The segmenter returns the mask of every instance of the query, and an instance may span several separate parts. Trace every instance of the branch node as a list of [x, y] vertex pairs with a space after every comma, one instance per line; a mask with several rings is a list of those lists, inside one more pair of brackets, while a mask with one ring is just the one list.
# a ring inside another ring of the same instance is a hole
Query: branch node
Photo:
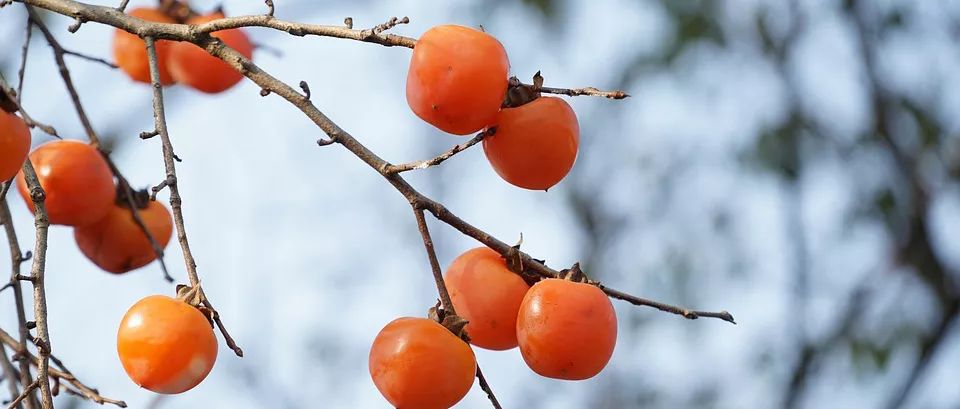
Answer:
[[271, 94], [271, 91], [267, 89], [261, 89], [259, 93], [261, 97], [265, 97]]
[[266, 15], [270, 17], [273, 17], [275, 12], [275, 8], [273, 0], [265, 0], [265, 3], [268, 8], [268, 11]]
[[139, 137], [144, 140], [152, 138], [158, 135], [160, 133], [156, 130], [152, 130], [154, 131], [146, 131], [139, 133]]
[[345, 26], [349, 29], [353, 29], [353, 18], [351, 17], [346, 17], [344, 20], [344, 22]]
[[74, 16], [74, 23], [73, 23], [68, 27], [68, 31], [71, 33], [75, 33], [79, 30], [81, 26], [85, 21], [82, 17], [78, 16]]
[[308, 101], [310, 100], [311, 96], [311, 92], [308, 83], [305, 81], [300, 81], [299, 83], [299, 87], [303, 90], [304, 94], [304, 99]]

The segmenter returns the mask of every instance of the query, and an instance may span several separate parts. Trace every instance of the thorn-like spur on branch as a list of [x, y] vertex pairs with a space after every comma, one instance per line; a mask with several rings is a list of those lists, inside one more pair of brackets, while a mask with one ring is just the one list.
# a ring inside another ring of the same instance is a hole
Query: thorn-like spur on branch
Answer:
[[129, 2], [129, 0], [122, 0], [121, 4], [117, 7], [117, 10], [122, 13], [124, 12]]
[[[111, 399], [101, 396], [97, 390], [86, 385], [77, 379], [70, 371], [65, 368], [60, 360], [51, 355], [50, 358], [59, 369], [55, 368], [49, 368], [49, 377], [53, 378], [55, 382], [66, 383], [72, 386], [83, 397], [99, 404], [111, 404], [123, 408], [128, 407], [124, 401]], [[0, 328], [0, 342], [6, 345], [11, 349], [15, 351], [26, 351], [21, 356], [26, 359], [22, 361], [28, 365], [39, 366], [39, 358], [29, 352], [15, 339], [8, 333]]]
[[265, 0], [265, 3], [268, 8], [268, 11], [266, 15], [270, 17], [273, 17], [275, 12], [275, 8], [274, 1], [272, 0]]
[[[161, 184], [153, 188], [152, 199], [155, 199], [156, 194], [164, 185], [168, 188], [170, 195], [169, 201], [172, 211], [178, 240], [180, 244], [190, 283], [192, 287], [197, 287], [200, 283], [195, 259], [190, 248], [186, 233], [182, 209], [182, 199], [179, 193], [176, 171], [176, 158], [166, 123], [163, 99], [163, 88], [160, 82], [159, 68], [154, 37], [144, 37], [146, 46], [153, 96], [154, 124], [162, 143], [163, 158], [167, 177]], [[243, 351], [235, 342], [226, 329], [212, 305], [201, 289], [201, 298], [205, 306], [214, 312], [214, 320], [228, 345], [238, 357], [243, 357]], [[236, 51], [224, 46], [216, 48], [231, 51], [241, 57]], [[233, 62], [240, 61], [235, 55]]]
[[302, 80], [299, 82], [299, 86], [304, 93], [304, 99], [309, 100], [310, 100], [311, 96], [311, 92], [308, 83]]
[[[385, 23], [379, 24], [368, 30], [365, 30], [371, 35], [377, 35], [392, 28], [402, 24], [407, 24], [411, 21], [406, 16], [402, 18], [393, 17]], [[352, 25], [352, 19], [351, 21], [351, 27]]]
[[152, 131], [144, 131], [139, 134], [139, 138], [144, 140], [152, 138], [158, 135], [158, 131], [154, 130]]
[[631, 96], [625, 92], [620, 90], [604, 91], [593, 87], [577, 88], [572, 89], [549, 87], [544, 86], [540, 84], [525, 84], [515, 77], [511, 77], [508, 84], [508, 88], [526, 88], [533, 92], [564, 95], [571, 96], [595, 96], [604, 97], [610, 99], [624, 99]]
[[430, 167], [438, 165], [446, 160], [480, 142], [488, 136], [494, 135], [496, 131], [495, 126], [479, 133], [473, 138], [465, 143], [456, 145], [449, 150], [431, 159], [418, 161], [399, 165], [387, 164], [380, 171], [386, 174], [394, 174], [414, 170], [424, 169]]

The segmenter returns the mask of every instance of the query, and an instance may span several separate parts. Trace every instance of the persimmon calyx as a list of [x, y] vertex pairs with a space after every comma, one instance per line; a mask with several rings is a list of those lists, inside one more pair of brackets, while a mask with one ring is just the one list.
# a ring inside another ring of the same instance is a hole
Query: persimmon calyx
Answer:
[[451, 314], [441, 307], [439, 299], [435, 305], [428, 310], [428, 318], [442, 325], [452, 333], [458, 337], [469, 343], [470, 339], [464, 330], [464, 327], [470, 322], [465, 319], [455, 314]]
[[591, 282], [584, 272], [581, 270], [579, 262], [577, 262], [569, 269], [561, 270], [559, 278], [569, 281], [581, 283], [591, 283]]
[[539, 70], [533, 77], [533, 85], [524, 84], [515, 76], [510, 78], [508, 82], [508, 87], [502, 107], [505, 108], [515, 108], [531, 102], [542, 96], [540, 90], [544, 82], [544, 78]]
[[0, 90], [0, 108], [9, 113], [14, 113], [18, 111], [18, 107], [15, 101], [14, 101], [8, 97], [7, 93]]

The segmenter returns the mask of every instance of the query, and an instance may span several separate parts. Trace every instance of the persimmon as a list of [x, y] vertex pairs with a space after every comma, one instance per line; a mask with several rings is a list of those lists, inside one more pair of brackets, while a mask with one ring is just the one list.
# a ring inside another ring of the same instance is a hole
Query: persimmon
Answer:
[[381, 393], [394, 407], [408, 409], [438, 409], [451, 407], [462, 399], [472, 386], [476, 370], [475, 356], [469, 345], [435, 321], [423, 318], [403, 317], [395, 320], [386, 325], [375, 338], [369, 355], [369, 370], [375, 385]]
[[485, 246], [467, 251], [456, 258], [447, 269], [445, 276], [446, 285], [457, 314], [468, 321], [465, 328], [473, 345], [492, 350], [505, 350], [517, 347], [516, 324], [518, 311], [529, 286], [520, 276], [510, 271], [501, 255]]
[[[98, 150], [89, 144], [74, 140], [56, 140], [41, 145], [28, 155], [35, 169], [41, 186], [45, 192], [45, 208], [51, 224], [81, 226], [98, 221], [109, 212], [116, 197], [112, 171]], [[18, 190], [31, 211], [36, 211], [23, 174], [21, 171], [16, 178]]]
[[616, 344], [617, 326], [615, 311], [607, 296], [594, 285], [560, 279], [545, 279], [533, 285], [521, 304], [516, 329], [520, 349], [523, 359], [534, 372], [546, 377], [568, 380], [583, 380], [595, 376], [605, 367], [612, 355]]
[[[206, 93], [217, 93], [227, 90], [242, 80], [243, 75], [234, 69], [227, 63], [209, 54], [204, 50], [194, 44], [186, 42], [180, 42], [172, 45], [168, 65], [170, 72], [176, 81]], [[253, 46], [246, 34], [241, 29], [235, 28], [211, 33], [212, 37], [216, 37], [248, 59], [252, 58]], [[186, 23], [196, 25], [225, 17], [222, 13], [218, 12], [209, 15], [199, 16], [189, 19]]]
[[441, 25], [429, 29], [416, 42], [410, 63], [406, 85], [407, 102], [414, 113], [423, 120], [448, 133], [464, 135], [478, 131], [493, 122], [505, 96], [508, 82], [509, 60], [502, 44], [494, 37], [484, 32], [467, 27], [452, 25]]
[[29, 152], [31, 143], [31, 136], [28, 128], [22, 119], [13, 113], [8, 113], [0, 108], [0, 181], [7, 181], [16, 175], [23, 165]]
[[559, 183], [568, 173], [576, 160], [579, 144], [579, 126], [576, 115], [570, 106], [563, 99], [552, 97], [540, 97], [529, 103], [513, 108], [504, 108], [498, 115], [494, 124], [495, 132], [483, 140], [483, 146], [486, 157], [496, 172], [506, 181], [516, 186], [533, 190], [545, 190]]
[[182, 393], [198, 385], [211, 371], [217, 358], [218, 346], [211, 324], [200, 310], [184, 301], [161, 295], [152, 295], [140, 300], [129, 309], [122, 319], [117, 337], [117, 350], [124, 370], [137, 385], [157, 393], [168, 394]]
[[[149, 240], [137, 224], [129, 208], [119, 204], [114, 206], [100, 221], [75, 228], [74, 232], [75, 240], [82, 253], [103, 270], [116, 274], [124, 273], [145, 266], [157, 258]], [[173, 225], [170, 213], [162, 203], [155, 201], [148, 201], [145, 207], [138, 210], [140, 218], [161, 249], [167, 245], [172, 235]]]
[[[138, 36], [117, 28], [114, 33], [113, 46], [113, 51], [115, 62], [120, 69], [136, 82], [151, 83], [151, 78], [145, 42]], [[163, 86], [173, 84], [174, 80], [167, 67], [171, 42], [159, 39], [155, 44], [160, 81]], [[174, 19], [155, 8], [141, 7], [129, 10], [128, 15], [147, 21], [161, 23], [175, 23]]]

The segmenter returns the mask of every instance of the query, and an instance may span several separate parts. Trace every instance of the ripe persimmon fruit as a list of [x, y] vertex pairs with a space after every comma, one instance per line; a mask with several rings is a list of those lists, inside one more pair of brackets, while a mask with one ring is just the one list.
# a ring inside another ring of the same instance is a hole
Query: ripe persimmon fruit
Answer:
[[[176, 81], [206, 93], [218, 93], [227, 90], [242, 80], [243, 75], [225, 62], [209, 54], [204, 50], [194, 44], [186, 42], [179, 42], [172, 45], [168, 62], [168, 67], [172, 76]], [[253, 46], [246, 34], [240, 28], [234, 28], [211, 33], [212, 36], [218, 38], [228, 46], [236, 50], [248, 59], [252, 58]], [[194, 17], [188, 20], [188, 24], [201, 24], [225, 17], [222, 13], [216, 12], [208, 15]]]
[[[117, 28], [114, 33], [113, 46], [113, 51], [115, 62], [120, 69], [136, 82], [151, 83], [149, 64], [145, 42], [138, 36]], [[155, 41], [155, 48], [157, 55], [157, 64], [160, 76], [160, 84], [165, 85], [173, 84], [174, 80], [167, 67], [171, 42], [163, 40]], [[158, 9], [145, 7], [141, 7], [129, 10], [128, 15], [147, 21], [161, 23], [176, 23], [173, 19]]]
[[[120, 204], [115, 204], [111, 210], [99, 221], [75, 228], [74, 232], [75, 240], [82, 253], [103, 270], [116, 274], [124, 273], [144, 266], [156, 259], [156, 255], [148, 238], [136, 223], [129, 208]], [[145, 207], [138, 210], [141, 219], [161, 249], [167, 245], [172, 235], [173, 225], [170, 213], [162, 203], [155, 201], [148, 201]]]
[[[28, 155], [34, 167], [41, 186], [45, 192], [45, 206], [50, 224], [81, 226], [96, 222], [106, 215], [113, 206], [116, 196], [113, 175], [108, 165], [98, 150], [89, 144], [75, 140], [57, 140], [41, 145]], [[16, 177], [18, 190], [31, 211], [36, 211], [22, 171], [21, 171]]]
[[458, 315], [468, 321], [465, 328], [472, 344], [484, 348], [494, 350], [506, 350], [517, 347], [516, 324], [519, 308], [530, 286], [520, 276], [510, 271], [500, 254], [486, 247], [479, 247], [463, 253], [452, 262], [445, 274], [445, 282], [452, 302]]
[[157, 393], [166, 394], [182, 393], [195, 387], [209, 374], [217, 359], [218, 345], [211, 324], [200, 310], [184, 301], [161, 295], [152, 295], [140, 300], [129, 309], [122, 319], [117, 337], [117, 350], [124, 370], [137, 385]]
[[430, 29], [418, 39], [411, 58], [406, 85], [406, 95], [409, 106], [416, 115], [425, 121], [446, 132], [461, 135], [473, 133], [494, 122], [507, 90], [509, 67], [508, 57], [501, 43], [494, 37], [484, 32], [467, 27], [452, 25], [440, 25]]
[[564, 100], [554, 97], [539, 97], [531, 102], [514, 108], [504, 108], [498, 115], [494, 123], [495, 133], [483, 139], [483, 146], [486, 157], [496, 172], [506, 181], [516, 186], [533, 190], [545, 190], [557, 184], [568, 174], [576, 159], [579, 145], [579, 126], [576, 115], [572, 109]]
[[469, 345], [437, 322], [424, 318], [403, 317], [395, 320], [386, 325], [374, 339], [369, 356], [369, 370], [375, 385], [381, 393], [394, 407], [416, 409], [437, 409], [450, 408], [462, 399], [472, 386], [476, 370], [475, 356]]
[[518, 342], [523, 359], [533, 371], [545, 377], [568, 380], [583, 380], [595, 376], [605, 367], [612, 355], [616, 344], [617, 326], [615, 311], [607, 296], [594, 285], [560, 279], [545, 279], [533, 285], [521, 304], [516, 327]]
[[30, 132], [24, 121], [20, 117], [15, 114], [0, 110], [0, 181], [4, 182], [9, 180], [15, 176], [22, 167], [30, 150], [31, 142], [31, 137]]

